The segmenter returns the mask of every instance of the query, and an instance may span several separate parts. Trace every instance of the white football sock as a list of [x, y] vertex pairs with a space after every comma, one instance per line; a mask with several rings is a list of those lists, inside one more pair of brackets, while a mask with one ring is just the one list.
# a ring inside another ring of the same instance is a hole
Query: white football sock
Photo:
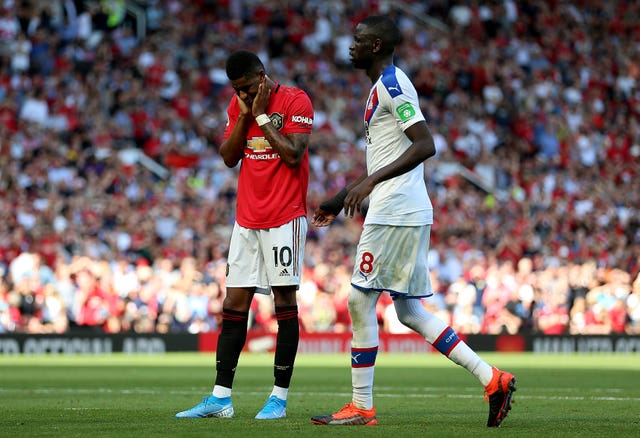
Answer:
[[451, 351], [448, 356], [448, 358], [457, 364], [462, 366], [472, 373], [481, 383], [483, 387], [488, 385], [493, 376], [492, 367], [479, 357], [464, 341], [460, 341]]
[[358, 368], [352, 368], [352, 383], [353, 391], [352, 400], [354, 405], [362, 409], [369, 409], [373, 408], [373, 394], [374, 366]]
[[273, 389], [271, 393], [271, 396], [275, 396], [280, 399], [283, 400], [287, 400], [288, 392], [288, 388], [284, 388], [277, 386], [274, 385]]
[[[456, 333], [443, 321], [425, 309], [419, 299], [395, 299], [394, 303], [398, 317], [403, 324], [420, 334], [443, 354], [455, 363], [465, 368], [470, 372], [485, 386], [489, 383], [492, 377], [492, 367], [483, 360], [463, 341], [458, 338]], [[453, 339], [453, 348], [447, 351], [447, 344], [440, 345], [440, 339], [445, 334]]]
[[215, 385], [212, 391], [212, 395], [218, 398], [223, 398], [230, 397], [232, 392], [232, 389], [217, 385]]
[[[373, 391], [375, 360], [379, 341], [378, 326], [376, 311], [376, 306], [380, 293], [376, 292], [365, 292], [352, 288], [349, 300], [349, 310], [352, 320], [353, 333], [352, 346], [352, 400], [355, 406], [364, 409], [371, 409], [373, 405]], [[367, 366], [353, 367], [357, 364], [362, 365], [367, 363]]]

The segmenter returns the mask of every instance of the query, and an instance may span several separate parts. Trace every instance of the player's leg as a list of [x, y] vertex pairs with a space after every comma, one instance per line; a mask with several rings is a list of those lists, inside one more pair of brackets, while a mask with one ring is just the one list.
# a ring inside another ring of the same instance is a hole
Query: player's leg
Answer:
[[482, 384], [485, 388], [485, 393], [490, 403], [490, 411], [487, 425], [491, 427], [499, 425], [509, 412], [512, 393], [515, 389], [515, 379], [513, 375], [490, 366], [474, 351], [463, 341], [459, 338], [455, 331], [440, 319], [425, 309], [420, 300], [400, 297], [394, 300], [397, 316], [401, 322], [421, 335], [439, 351], [455, 363], [462, 366], [472, 373]]
[[439, 318], [426, 310], [419, 299], [413, 299], [399, 297], [393, 300], [399, 320], [405, 325], [420, 334], [440, 352], [459, 365], [463, 366], [479, 379], [484, 386], [488, 385], [492, 376], [491, 366], [483, 360], [460, 339], [452, 328]]
[[233, 417], [234, 413], [231, 396], [234, 377], [240, 354], [246, 341], [249, 309], [256, 287], [266, 287], [266, 274], [260, 270], [260, 255], [256, 230], [247, 229], [236, 224], [233, 230], [229, 250], [226, 285], [226, 295], [223, 306], [222, 324], [216, 351], [216, 377], [214, 386], [211, 394], [205, 397], [201, 403], [188, 410], [175, 414], [179, 418]]
[[216, 350], [216, 378], [212, 394], [217, 397], [230, 397], [236, 370], [240, 355], [246, 341], [250, 305], [254, 294], [254, 288], [247, 288], [227, 287], [226, 296], [223, 302], [222, 323]]
[[204, 397], [202, 402], [190, 409], [176, 414], [177, 418], [233, 417], [234, 411], [231, 396], [234, 377], [240, 354], [246, 341], [249, 308], [253, 294], [253, 289], [237, 288], [227, 288], [227, 294], [223, 303], [223, 314], [222, 325], [218, 340], [216, 352], [216, 375], [215, 384], [210, 395]]
[[352, 383], [353, 391], [353, 404], [360, 408], [368, 410], [373, 408], [373, 388], [375, 361], [377, 356], [379, 340], [378, 325], [376, 310], [376, 305], [381, 292], [373, 291], [361, 291], [352, 287], [348, 302], [348, 306], [352, 321], [353, 333], [351, 348]]
[[375, 361], [377, 356], [379, 340], [376, 306], [380, 293], [376, 291], [362, 291], [353, 287], [350, 293], [348, 303], [349, 312], [352, 320], [351, 368], [352, 374], [352, 400], [341, 409], [333, 414], [316, 416], [311, 419], [314, 424], [323, 425], [373, 425], [377, 424], [375, 409], [373, 402], [373, 388]]
[[[297, 287], [291, 286], [274, 288], [274, 296], [275, 314], [278, 326], [275, 355], [274, 360], [274, 381], [275, 389], [280, 388], [286, 390], [289, 386], [291, 381], [299, 340], [299, 323], [296, 296]], [[287, 394], [284, 392], [282, 399], [286, 399]]]
[[466, 368], [471, 372], [485, 385], [489, 383], [492, 374], [491, 367], [469, 348], [446, 323], [426, 310], [418, 297], [432, 295], [429, 273], [428, 256], [431, 226], [427, 225], [420, 227], [405, 227], [397, 230], [394, 242], [402, 242], [402, 247], [388, 246], [396, 251], [404, 251], [405, 257], [412, 267], [406, 278], [406, 283], [401, 284], [394, 295], [394, 304], [398, 318], [403, 324], [420, 334], [439, 351], [456, 363]]
[[373, 396], [374, 367], [379, 345], [378, 322], [375, 308], [382, 289], [379, 275], [385, 251], [385, 245], [390, 239], [389, 234], [391, 227], [372, 225], [365, 225], [359, 240], [352, 279], [352, 287], [348, 302], [349, 313], [352, 320], [351, 368], [352, 372], [352, 401], [334, 414], [315, 416], [311, 419], [314, 424], [325, 425], [377, 425]]
[[[409, 297], [413, 296], [423, 296], [426, 289], [431, 295], [431, 287], [429, 278], [428, 257], [431, 227], [428, 225], [420, 227], [407, 227], [398, 232], [414, 234], [408, 241], [404, 238], [405, 246], [411, 246], [409, 242], [414, 242], [414, 247], [411, 253], [414, 267], [407, 287], [408, 295], [396, 295], [394, 303], [399, 320], [404, 324], [420, 334], [440, 352], [454, 362], [462, 366], [472, 373], [483, 385], [490, 404], [488, 426], [498, 426], [510, 408], [511, 395], [515, 388], [515, 379], [513, 375], [492, 367], [479, 357], [465, 342], [460, 339], [453, 329], [440, 319], [426, 310], [420, 301]], [[398, 237], [394, 241], [404, 240]]]
[[288, 394], [296, 357], [299, 339], [299, 329], [298, 310], [296, 300], [296, 286], [279, 287], [273, 287], [275, 310], [275, 314], [278, 326], [274, 359], [274, 385], [270, 395], [262, 408], [255, 417], [257, 419], [272, 420], [286, 417], [286, 411]]
[[275, 314], [278, 325], [274, 362], [274, 386], [270, 395], [260, 412], [256, 415], [255, 419], [276, 419], [286, 417], [286, 409], [288, 393], [293, 372], [299, 339], [299, 325], [296, 293], [300, 283], [302, 265], [304, 258], [304, 250], [307, 228], [306, 218], [298, 217], [280, 227], [261, 233], [261, 238], [265, 268], [274, 297]]
[[418, 227], [369, 226], [364, 227], [358, 247], [352, 282], [353, 286], [349, 299], [349, 309], [353, 326], [352, 359], [353, 404], [359, 408], [367, 410], [373, 409], [373, 393], [374, 367], [379, 343], [377, 315], [375, 307], [382, 290], [406, 290], [410, 279], [398, 274], [407, 272], [407, 267], [413, 263], [413, 254], [418, 250], [413, 248], [416, 244], [412, 230]]

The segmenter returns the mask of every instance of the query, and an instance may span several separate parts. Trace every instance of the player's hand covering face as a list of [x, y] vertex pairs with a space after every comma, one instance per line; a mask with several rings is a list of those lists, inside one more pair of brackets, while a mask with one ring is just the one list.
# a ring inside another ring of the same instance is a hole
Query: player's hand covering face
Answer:
[[254, 99], [257, 94], [261, 79], [266, 77], [265, 72], [261, 72], [249, 77], [243, 77], [231, 81], [231, 85], [234, 89], [239, 106], [242, 114], [246, 114], [250, 112], [253, 106]]
[[260, 79], [258, 86], [257, 92], [253, 99], [252, 112], [254, 117], [265, 113], [269, 103], [271, 88], [267, 80], [267, 76], [263, 75]]

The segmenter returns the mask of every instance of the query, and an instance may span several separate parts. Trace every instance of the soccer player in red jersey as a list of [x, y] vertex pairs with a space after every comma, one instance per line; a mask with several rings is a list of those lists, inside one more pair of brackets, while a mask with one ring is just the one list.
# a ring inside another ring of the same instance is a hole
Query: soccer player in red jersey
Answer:
[[278, 83], [269, 77], [261, 60], [252, 52], [242, 50], [231, 53], [226, 63], [226, 73], [235, 92], [227, 109], [228, 121], [219, 151], [227, 167], [235, 167], [241, 162], [237, 193], [236, 220], [230, 241], [222, 326], [216, 353], [216, 380], [211, 394], [195, 407], [177, 414], [178, 418], [232, 417], [234, 413], [231, 395], [234, 376], [240, 353], [246, 341], [248, 316], [251, 302], [255, 293], [273, 293], [278, 330], [275, 350], [273, 391], [256, 419], [276, 419], [285, 417], [287, 396], [298, 345], [299, 331], [296, 292], [299, 286], [307, 228], [307, 210], [306, 201], [309, 175], [308, 146], [314, 114], [310, 99], [303, 90]]

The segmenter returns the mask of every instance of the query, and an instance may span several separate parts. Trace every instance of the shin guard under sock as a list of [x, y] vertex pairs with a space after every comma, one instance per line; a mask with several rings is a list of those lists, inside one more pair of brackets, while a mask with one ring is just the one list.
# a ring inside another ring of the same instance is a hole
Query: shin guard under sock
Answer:
[[234, 377], [240, 354], [244, 346], [247, 334], [248, 312], [241, 312], [230, 310], [223, 310], [223, 318], [221, 332], [218, 339], [216, 358], [216, 368], [217, 372], [215, 384], [229, 388], [232, 388]]
[[275, 313], [278, 324], [278, 330], [274, 362], [274, 370], [275, 386], [283, 388], [288, 388], [292, 377], [294, 365], [298, 347], [299, 337], [299, 332], [298, 311], [297, 306], [284, 306], [275, 308]]

